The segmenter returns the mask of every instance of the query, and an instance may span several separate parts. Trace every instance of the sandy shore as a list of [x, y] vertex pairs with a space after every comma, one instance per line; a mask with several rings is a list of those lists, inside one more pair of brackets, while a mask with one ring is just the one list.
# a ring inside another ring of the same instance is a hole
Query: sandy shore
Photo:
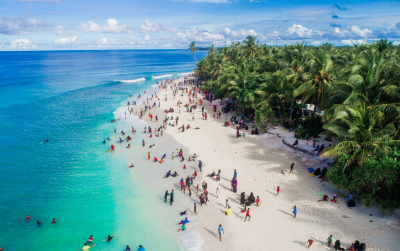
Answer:
[[[164, 110], [173, 107], [176, 111], [168, 116], [179, 117], [179, 125], [190, 124], [192, 129], [181, 132], [175, 127], [169, 127], [164, 133], [174, 139], [172, 144], [158, 145], [159, 152], [167, 152], [169, 157], [165, 162], [166, 166], [173, 165], [180, 175], [179, 179], [164, 181], [161, 185], [172, 183], [182, 203], [186, 203], [189, 210], [189, 220], [194, 219], [203, 242], [201, 246], [201, 250], [301, 250], [307, 247], [306, 243], [308, 239], [313, 239], [314, 243], [311, 248], [317, 250], [332, 250], [326, 244], [327, 237], [333, 234], [333, 242], [338, 239], [346, 249], [356, 240], [367, 244], [367, 250], [397, 250], [400, 245], [400, 230], [398, 217], [394, 214], [383, 214], [375, 207], [365, 209], [358, 203], [356, 208], [351, 210], [346, 207], [344, 197], [339, 197], [339, 204], [316, 202], [322, 197], [318, 193], [326, 194], [330, 197], [338, 191], [325, 182], [321, 183], [308, 175], [307, 167], [324, 167], [324, 160], [299, 152], [284, 145], [281, 138], [273, 134], [250, 135], [250, 131], [246, 131], [246, 137], [236, 138], [235, 129], [223, 126], [224, 119], [212, 119], [212, 108], [207, 101], [205, 107], [209, 115], [209, 120], [203, 120], [200, 106], [194, 112], [196, 121], [192, 121], [192, 114], [185, 111], [183, 105], [178, 113], [177, 101], [188, 102], [188, 95], [173, 97], [172, 91], [168, 88], [167, 93], [168, 101], [164, 101], [165, 91], [156, 91], [161, 99], [161, 107], [150, 111], [159, 117], [159, 122], [150, 121], [147, 114], [143, 119], [153, 127], [160, 126], [165, 115]], [[199, 202], [198, 195], [192, 189], [192, 198], [179, 192], [178, 180], [192, 174], [199, 162], [184, 161], [189, 168], [183, 171], [177, 160], [171, 161], [170, 154], [177, 146], [184, 148], [184, 156], [189, 156], [195, 153], [203, 163], [203, 173], [199, 173], [193, 187], [205, 180], [208, 184], [209, 198], [210, 202], [205, 206], [197, 205], [199, 215], [193, 216], [193, 201]], [[251, 206], [251, 221], [244, 222], [244, 215], [240, 211], [244, 208], [239, 205], [240, 192], [253, 193], [261, 199], [262, 205], [258, 207]], [[180, 240], [187, 243], [183, 246], [183, 250], [199, 250], [200, 247], [190, 242], [190, 238], [196, 234], [192, 232]], [[234, 193], [230, 190], [234, 169], [238, 171], [238, 193]], [[205, 175], [218, 170], [222, 170], [222, 178], [219, 183]], [[220, 223], [226, 229], [221, 243], [217, 237], [217, 228]], [[229, 216], [225, 215], [225, 202], [227, 198], [233, 213]], [[292, 215], [292, 208], [296, 205], [298, 209], [298, 214], [295, 220]], [[294, 173], [288, 174], [290, 163], [295, 162]], [[281, 127], [271, 131], [278, 134], [283, 132]], [[215, 193], [217, 186], [221, 195], [216, 199]], [[277, 185], [281, 190], [279, 196], [275, 196]], [[287, 171], [286, 175], [281, 174], [280, 170]], [[138, 128], [138, 133], [142, 133], [142, 128]], [[198, 95], [197, 101], [204, 96]], [[197, 131], [194, 127], [201, 127]], [[216, 104], [221, 104], [217, 99]]]
[[[296, 250], [304, 249], [308, 239], [316, 240], [311, 248], [319, 250], [331, 250], [326, 245], [326, 239], [333, 234], [333, 241], [340, 239], [343, 246], [347, 248], [356, 240], [366, 243], [368, 250], [397, 250], [400, 245], [400, 235], [399, 221], [395, 214], [381, 214], [376, 207], [365, 209], [358, 203], [356, 208], [349, 210], [343, 197], [339, 198], [340, 205], [319, 201], [318, 192], [331, 196], [338, 191], [325, 182], [321, 183], [308, 175], [306, 167], [324, 167], [324, 160], [298, 152], [282, 144], [282, 139], [272, 134], [250, 135], [250, 131], [246, 131], [246, 137], [236, 138], [235, 129], [222, 126], [225, 119], [212, 119], [213, 111], [208, 101], [204, 106], [210, 116], [208, 120], [202, 120], [201, 107], [194, 111], [196, 121], [192, 121], [191, 113], [181, 111], [178, 115], [180, 119], [179, 124], [190, 124], [191, 128], [200, 127], [200, 130], [190, 129], [182, 133], [175, 129], [165, 131], [177, 141], [189, 149], [191, 154], [196, 153], [203, 162], [203, 175], [221, 169], [222, 177], [220, 183], [209, 177], [202, 178], [208, 183], [208, 190], [211, 195], [209, 204], [199, 209], [202, 216], [198, 229], [204, 241], [202, 250]], [[251, 206], [251, 222], [244, 222], [244, 216], [241, 212], [242, 208], [239, 204], [239, 194], [244, 191], [247, 195], [252, 192], [261, 199], [262, 205], [258, 207]], [[188, 101], [187, 95], [173, 99], [172, 91], [168, 90], [168, 100], [164, 107], [176, 107], [177, 100]], [[232, 193], [229, 186], [235, 168], [238, 173], [238, 194]], [[216, 237], [218, 224], [222, 224], [225, 230], [222, 243]], [[232, 215], [225, 216], [225, 202], [227, 198], [232, 209]], [[290, 164], [295, 161], [294, 173], [282, 175], [279, 170], [289, 171]], [[295, 220], [292, 215], [294, 204], [298, 209], [298, 214]], [[218, 199], [214, 196], [217, 186], [221, 192]], [[281, 190], [279, 196], [275, 197], [277, 185]], [[277, 128], [271, 132], [280, 133], [281, 128]], [[220, 104], [218, 99], [214, 104]], [[199, 99], [204, 97], [199, 95]]]

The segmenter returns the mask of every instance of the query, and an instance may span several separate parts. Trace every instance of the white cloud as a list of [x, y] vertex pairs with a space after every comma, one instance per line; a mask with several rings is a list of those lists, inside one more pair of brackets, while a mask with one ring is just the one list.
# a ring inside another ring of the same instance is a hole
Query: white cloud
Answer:
[[146, 35], [144, 39], [145, 40], [147, 41], [150, 40], [150, 36], [148, 35]]
[[80, 44], [84, 42], [76, 36], [72, 36], [74, 37], [70, 37], [60, 38], [54, 41], [54, 44]]
[[340, 37], [344, 37], [344, 33], [341, 31], [340, 31], [339, 27], [335, 27], [334, 30], [334, 34]]
[[363, 30], [362, 30], [357, 26], [353, 26], [349, 27], [352, 32], [361, 37], [366, 37], [368, 33], [372, 33], [372, 31], [367, 28]]
[[132, 28], [126, 25], [118, 26], [118, 23], [116, 19], [108, 19], [107, 21], [107, 25], [103, 26], [99, 26], [99, 25], [91, 21], [88, 21], [88, 23], [81, 23], [82, 30], [91, 32], [110, 33], [116, 34], [119, 33], [130, 33], [134, 30]]
[[364, 42], [364, 40], [362, 39], [357, 40], [351, 39], [347, 39], [349, 40], [341, 40], [341, 41], [344, 45], [348, 45], [353, 46], [355, 44], [363, 44]]
[[48, 29], [52, 26], [47, 22], [43, 21], [34, 19], [29, 19], [27, 20], [21, 17], [3, 17], [5, 18], [0, 18], [0, 34], [9, 35], [17, 35], [29, 33]]
[[52, 3], [57, 3], [60, 1], [58, 0], [13, 0], [11, 1], [18, 2], [37, 2]]
[[56, 34], [63, 37], [72, 35], [76, 35], [77, 33], [77, 31], [72, 27], [68, 27], [66, 28], [60, 25], [59, 25], [55, 27], [54, 30]]
[[149, 22], [147, 18], [145, 21], [145, 22], [140, 25], [140, 31], [143, 32], [176, 32], [176, 29], [166, 26], [162, 24], [154, 23]]
[[250, 30], [241, 29], [237, 30], [231, 30], [230, 28], [226, 27], [224, 28], [220, 26], [218, 26], [216, 30], [221, 34], [227, 39], [234, 40], [242, 40], [249, 35], [257, 35], [257, 33], [253, 30], [250, 29]]
[[27, 39], [23, 38], [25, 39], [18, 39], [10, 43], [11, 47], [11, 48], [16, 49], [36, 49], [37, 47], [37, 46]]
[[310, 44], [318, 46], [320, 43], [320, 41], [314, 41]]
[[301, 25], [295, 24], [293, 24], [292, 27], [289, 27], [286, 32], [290, 35], [293, 36], [301, 38], [308, 38], [312, 36], [312, 30], [305, 27]]

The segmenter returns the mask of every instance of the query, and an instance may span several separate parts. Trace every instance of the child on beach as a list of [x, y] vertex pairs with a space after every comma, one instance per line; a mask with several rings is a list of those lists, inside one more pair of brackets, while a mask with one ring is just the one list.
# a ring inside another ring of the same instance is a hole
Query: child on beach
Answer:
[[331, 247], [332, 241], [332, 235], [330, 235], [327, 240], [327, 243], [328, 247]]
[[216, 196], [218, 200], [219, 193], [220, 193], [218, 188], [217, 186], [216, 195]]
[[187, 170], [186, 169], [186, 165], [184, 163], [183, 169]]
[[248, 217], [250, 219], [248, 220], [249, 222], [251, 217], [249, 212], [250, 208], [248, 208], [246, 214], [245, 219], [245, 223]]
[[148, 159], [149, 161], [151, 157], [150, 156], [150, 152], [148, 152]]
[[308, 248], [311, 248], [309, 247], [313, 244], [313, 240], [311, 239], [310, 239], [308, 241]]
[[277, 193], [276, 196], [278, 196], [280, 191], [280, 187], [278, 185], [277, 189]]
[[198, 193], [199, 187], [199, 185], [197, 185], [196, 189], [196, 193]]
[[256, 203], [257, 208], [261, 203], [260, 202], [259, 196], [257, 196]]

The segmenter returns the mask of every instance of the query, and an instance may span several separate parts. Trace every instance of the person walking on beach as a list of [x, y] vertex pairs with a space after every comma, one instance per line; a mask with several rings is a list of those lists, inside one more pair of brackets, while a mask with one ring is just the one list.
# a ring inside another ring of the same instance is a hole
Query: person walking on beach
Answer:
[[172, 207], [174, 196], [174, 189], [171, 190], [173, 191], [169, 194], [170, 196], [170, 204]]
[[278, 185], [277, 189], [277, 193], [276, 196], [278, 196], [280, 191], [280, 187]]
[[196, 216], [198, 214], [196, 206], [196, 203], [194, 203], [194, 212]]
[[223, 230], [221, 223], [218, 228], [219, 238], [220, 236], [220, 241], [222, 241], [222, 234], [224, 234], [224, 228]]
[[297, 212], [297, 208], [298, 207], [294, 206], [293, 211], [294, 218], [296, 218]]
[[290, 167], [290, 172], [288, 173], [292, 173], [293, 171], [294, 166], [294, 162], [293, 162]]
[[246, 223], [247, 217], [249, 220], [247, 221], [250, 221], [251, 216], [250, 215], [249, 210], [250, 212], [250, 208], [247, 208], [245, 219], [244, 223], [245, 221]]
[[309, 249], [312, 244], [313, 244], [314, 240], [310, 239], [308, 241], [308, 247]]
[[168, 191], [168, 189], [165, 193], [164, 200], [165, 198], [165, 204], [167, 202], [167, 198], [169, 194]]
[[188, 189], [189, 195], [191, 198], [191, 192], [190, 185]]
[[198, 166], [201, 173], [202, 171], [202, 162], [203, 161], [199, 160], [199, 165]]
[[219, 195], [220, 192], [217, 186], [216, 194], [217, 200]]
[[145, 146], [145, 142], [144, 138], [142, 142], [143, 146], [144, 148]]
[[77, 250], [81, 250], [88, 251], [91, 247], [95, 246], [95, 244], [91, 246], [88, 246], [87, 243], [85, 243], [83, 248]]
[[332, 235], [330, 235], [327, 240], [327, 243], [328, 247], [331, 247], [332, 241]]

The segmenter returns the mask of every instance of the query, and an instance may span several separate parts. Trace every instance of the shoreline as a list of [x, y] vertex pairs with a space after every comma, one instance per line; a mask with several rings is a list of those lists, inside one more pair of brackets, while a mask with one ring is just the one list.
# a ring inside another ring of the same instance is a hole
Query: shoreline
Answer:
[[[319, 250], [329, 250], [325, 241], [329, 235], [333, 234], [333, 240], [340, 239], [343, 246], [347, 248], [356, 240], [366, 243], [369, 250], [395, 250], [400, 243], [397, 237], [400, 232], [398, 219], [394, 213], [381, 214], [376, 207], [364, 208], [359, 204], [352, 210], [346, 208], [344, 198], [339, 196], [339, 205], [328, 203], [317, 203], [320, 198], [317, 193], [328, 194], [331, 198], [333, 193], [338, 193], [337, 189], [308, 176], [307, 167], [322, 167], [326, 164], [320, 159], [310, 156], [284, 145], [280, 137], [273, 134], [250, 135], [250, 131], [246, 131], [246, 137], [236, 138], [234, 129], [223, 126], [224, 119], [213, 119], [209, 102], [204, 102], [205, 109], [210, 116], [208, 120], [202, 120], [200, 105], [194, 112], [197, 119], [193, 122], [190, 113], [182, 110], [179, 114], [176, 103], [179, 100], [187, 100], [187, 96], [174, 98], [169, 88], [157, 91], [162, 103], [160, 108], [151, 109], [151, 113], [159, 117], [159, 123], [150, 122], [147, 115], [143, 120], [152, 127], [160, 125], [165, 115], [162, 110], [173, 107], [176, 111], [168, 116], [180, 117], [179, 124], [190, 124], [192, 128], [182, 133], [170, 126], [163, 132], [172, 138], [175, 144], [184, 149], [184, 155], [196, 153], [203, 164], [203, 173], [197, 177], [193, 185], [201, 184], [204, 179], [208, 183], [210, 202], [207, 206], [197, 206], [199, 216], [193, 216], [193, 205], [188, 204], [189, 220], [198, 217], [197, 229], [203, 241], [200, 250], [235, 250], [241, 248], [253, 250], [264, 248], [271, 250], [295, 250], [306, 247], [306, 241], [311, 238], [315, 241], [312, 247], [319, 246]], [[251, 192], [260, 197], [262, 203], [260, 207], [251, 207], [252, 221], [243, 223], [244, 215], [240, 213], [241, 207], [238, 202], [238, 197], [244, 190], [247, 195]], [[170, 161], [182, 179], [181, 173], [189, 174], [197, 168], [197, 163], [191, 161], [187, 171], [182, 171], [177, 160], [171, 161], [168, 147], [160, 146], [167, 155], [166, 166]], [[238, 194], [230, 192], [230, 182], [235, 168], [238, 172]], [[221, 181], [217, 183], [214, 178], [204, 176], [219, 169], [223, 172]], [[218, 224], [222, 224], [225, 230], [222, 243], [216, 237]], [[232, 215], [224, 216], [225, 198], [228, 198], [232, 211]], [[291, 161], [296, 162], [293, 174], [281, 175], [280, 170], [288, 171]], [[297, 219], [293, 219], [290, 209], [296, 204], [299, 211]], [[199, 202], [198, 196], [193, 191], [191, 201]], [[221, 194], [217, 200], [214, 195], [217, 185]], [[277, 198], [275, 193], [278, 184], [282, 190]], [[183, 250], [191, 250], [190, 243], [182, 246]], [[179, 186], [175, 186], [175, 194], [180, 193]], [[163, 100], [166, 91], [168, 101]], [[220, 104], [220, 100], [215, 100], [213, 104]], [[173, 183], [178, 184], [179, 179], [175, 179]], [[142, 129], [137, 129], [139, 137]], [[180, 197], [185, 200], [187, 195]], [[371, 219], [370, 213], [375, 214]], [[193, 130], [198, 126], [200, 130]], [[218, 111], [222, 106], [218, 105]], [[133, 169], [130, 175], [134, 175]], [[192, 238], [189, 234], [186, 238]], [[183, 162], [188, 164], [187, 159]]]

